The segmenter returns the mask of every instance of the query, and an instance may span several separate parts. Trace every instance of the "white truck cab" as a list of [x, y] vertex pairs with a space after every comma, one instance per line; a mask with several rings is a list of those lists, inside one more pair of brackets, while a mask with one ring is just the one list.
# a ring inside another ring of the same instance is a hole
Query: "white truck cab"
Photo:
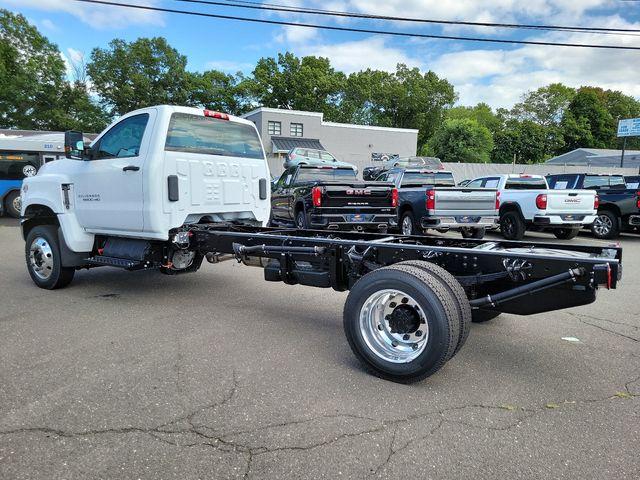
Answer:
[[590, 225], [595, 221], [599, 198], [595, 192], [586, 190], [556, 190], [550, 189], [544, 176], [524, 174], [501, 174], [477, 178], [469, 182], [465, 187], [474, 188], [494, 188], [498, 189], [500, 227], [504, 238], [511, 240], [522, 240], [526, 230], [551, 230], [558, 239], [570, 239], [575, 237], [583, 227]]
[[35, 242], [33, 255], [46, 255], [38, 245], [44, 242], [52, 249], [51, 241], [57, 240], [69, 267], [75, 266], [98, 248], [95, 240], [111, 237], [151, 240], [168, 240], [171, 231], [187, 223], [210, 222], [241, 223], [256, 226], [266, 225], [270, 212], [269, 171], [262, 144], [254, 124], [247, 120], [217, 112], [193, 108], [163, 105], [136, 110], [119, 118], [103, 131], [88, 148], [84, 148], [78, 131], [78, 142], [66, 158], [43, 166], [36, 176], [25, 179], [22, 189], [23, 234], [27, 240], [32, 228], [45, 225], [59, 238]]

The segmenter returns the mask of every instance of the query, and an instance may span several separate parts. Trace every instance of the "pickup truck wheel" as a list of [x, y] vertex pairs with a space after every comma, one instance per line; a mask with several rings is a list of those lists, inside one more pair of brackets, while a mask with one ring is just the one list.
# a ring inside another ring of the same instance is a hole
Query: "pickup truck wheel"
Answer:
[[499, 316], [502, 312], [497, 311], [477, 309], [472, 309], [472, 323], [483, 323], [491, 320]]
[[462, 237], [465, 238], [481, 239], [484, 238], [487, 229], [483, 228], [463, 227], [461, 230]]
[[65, 287], [72, 281], [75, 273], [75, 269], [71, 267], [63, 267], [61, 264], [61, 258], [57, 235], [57, 231], [55, 226], [36, 226], [28, 233], [25, 245], [25, 256], [28, 271], [33, 281], [38, 287], [51, 290]]
[[525, 223], [517, 211], [508, 211], [502, 215], [500, 219], [500, 227], [503, 237], [508, 240], [521, 240], [524, 236], [526, 228]]
[[400, 227], [402, 235], [416, 235], [415, 220], [412, 211], [407, 211], [402, 215]]
[[617, 216], [612, 212], [605, 210], [599, 212], [594, 222], [591, 226], [592, 235], [599, 239], [611, 239], [619, 237], [619, 225]]
[[378, 269], [363, 276], [354, 286], [350, 292], [344, 307], [344, 328], [347, 339], [354, 353], [371, 373], [385, 379], [402, 383], [410, 383], [421, 380], [435, 373], [452, 357], [459, 342], [460, 322], [454, 297], [433, 274], [417, 267], [392, 265]]
[[453, 275], [441, 267], [426, 261], [414, 260], [396, 263], [395, 266], [408, 266], [418, 268], [424, 271], [440, 282], [445, 289], [449, 290], [456, 302], [457, 310], [456, 314], [460, 322], [460, 329], [457, 344], [451, 357], [455, 356], [465, 343], [469, 335], [472, 318], [472, 313], [468, 298], [463, 287]]
[[580, 233], [580, 228], [560, 228], [552, 230], [556, 238], [566, 240], [575, 238]]
[[19, 218], [21, 211], [21, 199], [19, 191], [11, 191], [5, 198], [5, 212], [10, 216], [14, 218]]
[[305, 212], [301, 209], [296, 215], [296, 227], [299, 229], [307, 229], [307, 220]]

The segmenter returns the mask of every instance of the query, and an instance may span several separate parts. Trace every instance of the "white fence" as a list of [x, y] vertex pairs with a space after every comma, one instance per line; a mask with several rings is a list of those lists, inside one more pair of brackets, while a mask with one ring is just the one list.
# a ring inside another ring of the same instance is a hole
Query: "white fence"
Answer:
[[[618, 168], [583, 166], [571, 166], [539, 164], [493, 164], [471, 163], [444, 163], [445, 169], [453, 172], [457, 181], [461, 181], [465, 179], [471, 179], [492, 174], [509, 173], [515, 173], [542, 174], [540, 175], [563, 173], [593, 173], [634, 175], [638, 174], [638, 168]], [[269, 157], [268, 160], [270, 170], [273, 176], [280, 176], [283, 171], [282, 160], [277, 158]], [[363, 165], [357, 165], [361, 172]]]

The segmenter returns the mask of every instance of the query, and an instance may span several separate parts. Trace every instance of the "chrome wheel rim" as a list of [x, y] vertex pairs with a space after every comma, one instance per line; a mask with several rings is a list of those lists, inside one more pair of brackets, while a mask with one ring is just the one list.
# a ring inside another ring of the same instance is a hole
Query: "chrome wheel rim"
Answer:
[[304, 229], [305, 225], [304, 218], [304, 214], [299, 214], [297, 218], [297, 225], [299, 229]]
[[17, 213], [21, 212], [21, 198], [19, 195], [12, 200], [12, 207]]
[[392, 363], [407, 363], [412, 361], [422, 354], [428, 342], [429, 332], [427, 320], [424, 312], [415, 299], [402, 291], [393, 289], [385, 289], [374, 293], [365, 301], [360, 311], [359, 320], [360, 332], [367, 346], [377, 357]]
[[608, 216], [604, 215], [598, 215], [596, 219], [593, 224], [593, 229], [597, 235], [604, 236], [608, 234], [612, 230], [613, 224], [611, 220]]
[[53, 272], [53, 252], [51, 247], [47, 240], [42, 237], [36, 237], [31, 244], [29, 252], [29, 260], [31, 269], [38, 278], [42, 280], [46, 280], [50, 278]]
[[411, 218], [408, 215], [402, 218], [402, 234], [405, 235], [411, 235], [413, 231], [413, 223]]

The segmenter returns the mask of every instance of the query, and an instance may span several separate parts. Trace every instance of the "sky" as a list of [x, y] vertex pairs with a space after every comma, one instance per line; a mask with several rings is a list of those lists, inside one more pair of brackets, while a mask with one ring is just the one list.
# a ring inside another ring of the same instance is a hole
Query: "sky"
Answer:
[[[459, 96], [458, 104], [469, 105], [484, 102], [495, 108], [513, 106], [525, 92], [558, 81], [570, 86], [592, 85], [621, 91], [640, 99], [640, 50], [634, 51], [496, 44], [435, 39], [403, 38], [380, 35], [262, 24], [182, 15], [83, 3], [72, 0], [0, 0], [0, 7], [24, 14], [45, 35], [58, 46], [69, 62], [87, 58], [94, 47], [105, 47], [114, 37], [131, 41], [139, 37], [164, 36], [170, 44], [188, 57], [188, 68], [196, 72], [216, 68], [231, 73], [239, 71], [249, 74], [259, 58], [287, 51], [297, 54], [328, 57], [335, 68], [348, 73], [368, 68], [394, 71], [397, 63], [432, 71], [451, 82]], [[640, 1], [633, 0], [350, 0], [266, 0], [268, 4], [289, 5], [379, 15], [444, 20], [640, 29]], [[447, 26], [399, 22], [386, 22], [251, 10], [234, 7], [195, 4], [172, 0], [111, 0], [115, 2], [274, 20], [444, 35], [494, 37], [523, 40], [640, 46], [640, 33], [610, 35], [489, 28], [473, 26]]]

